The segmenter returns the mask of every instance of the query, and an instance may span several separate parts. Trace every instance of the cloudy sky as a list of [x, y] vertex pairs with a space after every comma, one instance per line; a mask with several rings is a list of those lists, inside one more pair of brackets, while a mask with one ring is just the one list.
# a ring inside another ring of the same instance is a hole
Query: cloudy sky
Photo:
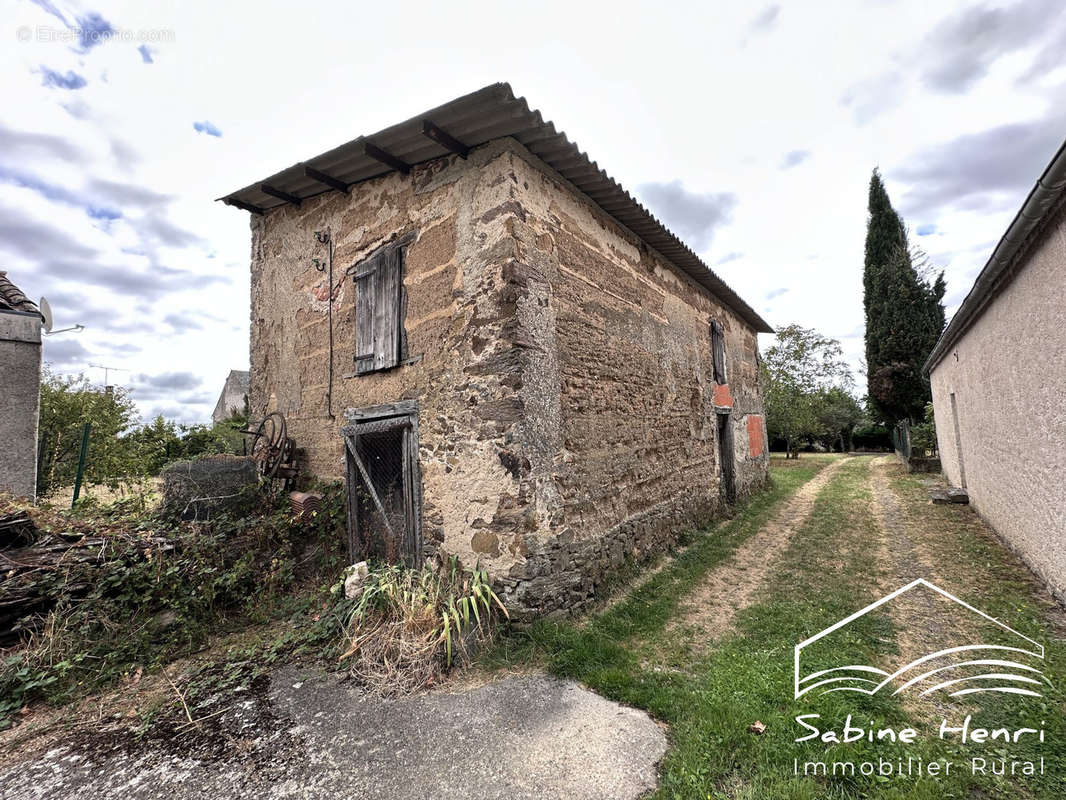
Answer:
[[663, 3], [648, 6], [563, 2], [469, 4], [226, 2], [68, 4], [59, 0], [3, 0], [0, 57], [4, 103], [0, 116], [0, 266], [30, 297], [48, 296], [59, 328], [81, 322], [86, 331], [47, 339], [44, 358], [59, 372], [83, 372], [102, 383], [100, 364], [119, 368], [110, 381], [130, 387], [143, 412], [190, 422], [207, 419], [229, 369], [248, 367], [248, 215], [212, 201], [219, 196], [313, 155], [490, 83], [507, 80], [679, 234], [774, 326], [797, 322], [840, 339], [857, 370], [862, 354], [861, 274], [867, 185], [872, 167], [879, 167], [916, 240], [947, 273], [949, 313], [956, 307], [1037, 177], [1066, 135], [1066, 6], [1059, 0], [1010, 0], [982, 3], [927, 0]]

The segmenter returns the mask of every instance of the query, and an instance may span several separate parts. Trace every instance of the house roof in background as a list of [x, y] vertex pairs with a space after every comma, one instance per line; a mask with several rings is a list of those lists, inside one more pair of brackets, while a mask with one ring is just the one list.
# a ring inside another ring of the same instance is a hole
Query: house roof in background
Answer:
[[[1066, 197], [1066, 142], [1064, 142], [1039, 178], [978, 276], [973, 286], [952, 318], [925, 363], [923, 370], [927, 374], [946, 356], [953, 346], [980, 316], [988, 305], [1010, 282], [1025, 258], [1031, 245]], [[1059, 291], [1061, 287], [1049, 287], [1049, 291]]]
[[0, 271], [0, 311], [16, 311], [30, 313], [40, 313], [37, 305], [28, 299], [9, 279], [6, 271]]
[[231, 370], [227, 378], [226, 387], [240, 390], [244, 392], [248, 391], [250, 384], [250, 371], [246, 370]]
[[250, 381], [250, 370], [231, 370], [228, 375], [221, 391], [215, 408], [212, 414], [212, 419], [217, 422], [226, 419], [234, 409], [240, 410], [240, 405], [232, 405], [231, 400], [235, 399], [234, 395], [241, 396], [246, 400], [249, 391]]
[[334, 190], [342, 191], [358, 183], [395, 171], [406, 172], [411, 166], [454, 153], [465, 155], [469, 149], [503, 137], [512, 137], [555, 170], [614, 219], [711, 292], [759, 332], [773, 333], [773, 329], [684, 243], [562, 133], [522, 98], [516, 98], [509, 84], [499, 82], [370, 135], [360, 137], [218, 199], [225, 203], [258, 214]]

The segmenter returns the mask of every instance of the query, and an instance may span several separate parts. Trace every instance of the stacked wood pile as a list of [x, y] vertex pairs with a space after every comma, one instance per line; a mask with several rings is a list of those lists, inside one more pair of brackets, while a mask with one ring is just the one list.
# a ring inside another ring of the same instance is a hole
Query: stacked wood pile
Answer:
[[36, 540], [37, 530], [27, 510], [22, 510], [0, 514], [0, 549], [8, 549], [31, 544]]
[[[29, 510], [0, 509], [0, 646], [8, 646], [35, 630], [43, 617], [55, 606], [60, 594], [72, 599], [86, 594], [90, 587], [83, 570], [71, 569], [84, 564], [101, 567], [117, 558], [143, 558], [146, 552], [172, 549], [174, 545], [161, 538], [117, 530], [98, 531], [84, 530], [84, 523], [62, 520], [62, 530], [40, 529]], [[73, 580], [74, 572], [83, 577]]]

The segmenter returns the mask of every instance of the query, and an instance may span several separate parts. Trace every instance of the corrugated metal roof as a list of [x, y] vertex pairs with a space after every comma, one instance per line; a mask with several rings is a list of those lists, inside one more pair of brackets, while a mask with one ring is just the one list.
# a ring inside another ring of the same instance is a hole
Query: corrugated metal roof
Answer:
[[427, 120], [470, 149], [501, 137], [513, 137], [574, 185], [612, 217], [710, 291], [759, 332], [773, 333], [772, 328], [689, 248], [561, 132], [523, 99], [515, 97], [509, 85], [501, 82], [484, 88], [371, 135], [359, 138], [218, 199], [258, 214], [288, 203], [263, 188], [301, 200], [332, 190], [306, 174], [308, 167], [349, 186], [391, 172], [394, 168], [366, 153], [366, 145], [379, 148], [405, 164], [414, 165], [448, 155], [451, 151], [427, 136], [424, 125]]
[[31, 313], [40, 313], [36, 304], [31, 301], [9, 280], [5, 271], [0, 271], [0, 310], [10, 310]]
[[[1066, 196], [1066, 142], [1064, 142], [1037, 181], [975, 281], [973, 286], [945, 329], [925, 363], [923, 371], [927, 374], [945, 357], [954, 344], [981, 315], [988, 304], [1007, 284], [1035, 237]], [[1048, 287], [1053, 291], [1058, 291], [1059, 287]]]

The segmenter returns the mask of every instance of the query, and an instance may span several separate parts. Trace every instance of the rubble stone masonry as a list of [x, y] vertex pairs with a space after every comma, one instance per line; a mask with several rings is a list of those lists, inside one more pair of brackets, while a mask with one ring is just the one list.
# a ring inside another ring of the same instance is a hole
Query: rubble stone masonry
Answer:
[[[253, 218], [252, 277], [251, 411], [253, 419], [275, 409], [285, 414], [307, 470], [324, 477], [342, 477], [344, 409], [417, 399], [425, 546], [487, 567], [508, 607], [519, 617], [581, 608], [624, 560], [645, 558], [665, 548], [682, 528], [703, 523], [723, 510], [715, 413], [730, 411], [738, 496], [761, 487], [768, 473], [755, 331], [703, 288], [667, 263], [516, 142], [505, 138], [476, 149], [467, 160], [454, 156], [361, 183], [348, 194], [333, 192]], [[414, 231], [405, 266], [407, 348], [412, 364], [354, 378], [354, 283], [343, 272], [378, 247]], [[325, 257], [312, 232], [329, 227], [335, 242], [332, 418], [327, 415], [329, 281], [311, 262]], [[729, 390], [714, 389], [709, 323], [713, 318], [724, 326]]]

